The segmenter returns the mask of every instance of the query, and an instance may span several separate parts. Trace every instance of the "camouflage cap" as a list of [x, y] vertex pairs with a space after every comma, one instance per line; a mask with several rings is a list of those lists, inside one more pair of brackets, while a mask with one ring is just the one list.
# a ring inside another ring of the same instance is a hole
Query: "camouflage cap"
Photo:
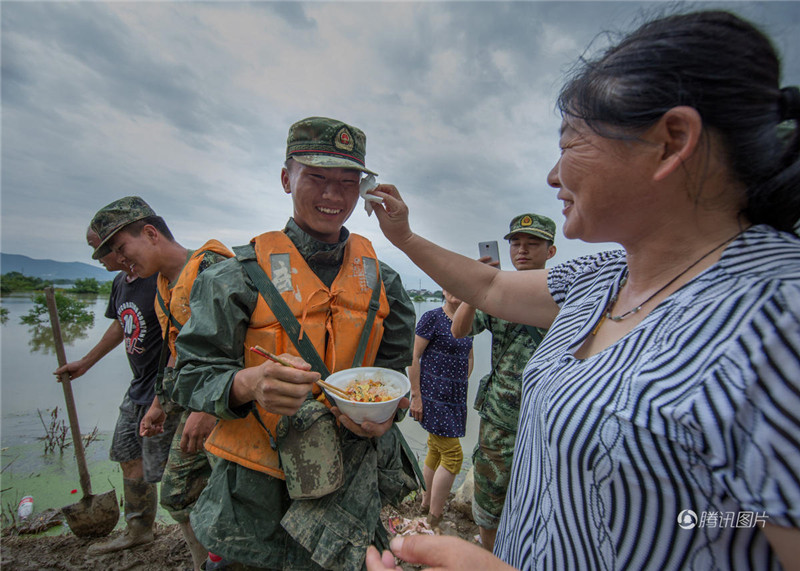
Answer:
[[108, 255], [111, 254], [112, 250], [108, 244], [102, 244], [95, 249], [92, 255], [93, 259], [99, 260]]
[[92, 256], [93, 259], [98, 259], [111, 252], [108, 242], [119, 230], [132, 223], [145, 218], [156, 215], [150, 206], [141, 198], [137, 196], [129, 196], [115, 201], [105, 206], [96, 213], [91, 222], [91, 228], [100, 236], [101, 242], [95, 250]]
[[369, 174], [378, 175], [365, 167], [366, 137], [362, 130], [337, 120], [321, 117], [310, 117], [294, 123], [290, 128], [287, 139], [286, 159], [291, 158], [304, 165], [327, 168], [352, 168]]
[[511, 220], [509, 233], [504, 236], [505, 241], [510, 239], [513, 234], [520, 233], [526, 233], [548, 241], [553, 242], [555, 237], [556, 227], [554, 221], [545, 216], [532, 213], [520, 214]]

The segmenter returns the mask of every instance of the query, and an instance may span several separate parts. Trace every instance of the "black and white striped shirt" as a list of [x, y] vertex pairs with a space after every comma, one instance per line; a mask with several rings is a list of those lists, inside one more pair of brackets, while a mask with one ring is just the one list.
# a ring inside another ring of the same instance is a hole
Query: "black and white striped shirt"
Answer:
[[494, 552], [514, 567], [529, 569], [780, 569], [758, 522], [800, 528], [800, 238], [762, 226], [751, 227], [728, 246], [719, 261], [666, 299], [624, 338], [591, 358], [577, 360], [573, 355], [599, 319], [611, 295], [617, 291], [625, 265], [624, 252], [610, 252], [577, 259], [552, 269], [548, 279], [550, 291], [562, 309], [548, 334], [528, 364], [523, 381], [522, 406], [511, 482]]

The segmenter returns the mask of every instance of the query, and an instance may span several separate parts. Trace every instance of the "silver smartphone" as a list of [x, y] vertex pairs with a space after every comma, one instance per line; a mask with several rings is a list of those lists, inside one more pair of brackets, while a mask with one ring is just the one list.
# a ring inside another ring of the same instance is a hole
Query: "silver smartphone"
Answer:
[[478, 246], [479, 250], [479, 258], [489, 256], [492, 262], [496, 261], [498, 263], [497, 267], [499, 268], [499, 254], [498, 241], [485, 241], [483, 242], [479, 242]]

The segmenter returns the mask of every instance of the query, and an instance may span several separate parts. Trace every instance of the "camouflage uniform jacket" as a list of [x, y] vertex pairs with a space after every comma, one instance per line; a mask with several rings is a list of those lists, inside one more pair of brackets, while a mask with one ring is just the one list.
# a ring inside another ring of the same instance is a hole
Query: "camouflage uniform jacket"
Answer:
[[[505, 430], [516, 433], [520, 407], [521, 380], [524, 367], [538, 345], [522, 325], [499, 319], [476, 309], [470, 335], [476, 335], [486, 330], [490, 331], [492, 335], [491, 363], [492, 367], [491, 372], [481, 379], [477, 392], [474, 406], [481, 418]], [[537, 328], [543, 337], [547, 329]]]
[[[342, 438], [346, 477], [344, 488], [319, 500], [290, 500], [284, 481], [225, 460], [218, 460], [207, 486], [191, 512], [191, 521], [198, 540], [211, 551], [232, 561], [252, 566], [274, 569], [361, 569], [367, 545], [376, 540], [381, 502], [398, 501], [414, 488], [405, 476], [408, 468], [398, 453], [395, 428], [379, 439], [360, 439], [347, 432]], [[233, 408], [227, 403], [233, 376], [242, 368], [245, 336], [259, 293], [236, 258], [212, 265], [197, 278], [191, 294], [192, 316], [181, 331], [176, 341], [178, 378], [173, 396], [182, 405], [190, 409], [208, 412], [222, 418], [241, 418], [249, 413], [252, 403]], [[411, 363], [416, 316], [413, 306], [396, 272], [382, 263], [380, 269], [390, 306], [375, 365], [400, 370]], [[308, 236], [290, 219], [285, 231], [314, 272], [329, 286], [338, 273], [348, 232], [344, 228], [337, 245], [323, 244]], [[358, 468], [359, 479], [353, 479], [347, 465]]]

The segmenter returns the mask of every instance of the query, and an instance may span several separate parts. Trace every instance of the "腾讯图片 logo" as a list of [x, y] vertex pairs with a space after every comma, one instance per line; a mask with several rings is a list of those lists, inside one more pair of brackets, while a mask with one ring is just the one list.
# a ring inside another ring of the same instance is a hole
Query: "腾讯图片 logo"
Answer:
[[685, 509], [679, 513], [677, 520], [679, 526], [683, 529], [691, 529], [697, 526], [698, 520], [697, 515], [693, 510]]
[[684, 509], [678, 514], [677, 521], [680, 528], [687, 530], [697, 527], [742, 528], [764, 527], [769, 516], [764, 512], [760, 513], [749, 511], [730, 512], [712, 511], [704, 511], [700, 515], [689, 509]]

